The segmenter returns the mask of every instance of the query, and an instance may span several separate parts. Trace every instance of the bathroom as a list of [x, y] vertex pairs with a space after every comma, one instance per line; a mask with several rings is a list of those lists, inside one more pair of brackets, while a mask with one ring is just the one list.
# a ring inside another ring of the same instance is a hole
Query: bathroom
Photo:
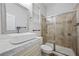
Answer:
[[79, 36], [78, 38], [79, 34], [79, 4], [77, 3], [31, 3], [27, 4], [21, 3], [0, 3], [0, 56], [79, 56]]

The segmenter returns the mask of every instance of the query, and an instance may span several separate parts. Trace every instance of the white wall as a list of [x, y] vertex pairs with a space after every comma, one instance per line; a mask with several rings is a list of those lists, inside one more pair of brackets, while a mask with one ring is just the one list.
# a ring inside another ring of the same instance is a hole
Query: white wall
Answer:
[[1, 3], [0, 5], [0, 35], [1, 33]]
[[72, 11], [76, 4], [74, 3], [58, 3], [54, 4], [49, 4], [47, 7], [47, 16], [54, 16], [64, 13], [71, 11]]
[[40, 9], [41, 13], [40, 11], [41, 15], [46, 16], [47, 11], [46, 6], [45, 7], [43, 3], [40, 4]]
[[[32, 6], [33, 10], [32, 8], [32, 19], [30, 21], [29, 26], [30, 24], [30, 29], [29, 30], [31, 31], [36, 30], [41, 30], [40, 24], [41, 20], [41, 15], [46, 16], [46, 12], [44, 11], [46, 11], [45, 7], [41, 4], [37, 3], [34, 3]], [[38, 33], [39, 36], [41, 32], [39, 31], [39, 34], [38, 31], [35, 32]]]
[[[38, 30], [40, 29], [39, 24], [39, 19], [40, 21], [39, 16], [39, 4], [38, 3], [34, 3], [33, 5], [32, 3], [32, 17], [30, 21], [28, 22], [30, 22], [29, 25], [30, 25], [29, 30], [33, 32], [33, 30]], [[35, 32], [36, 31], [34, 31], [34, 32]]]
[[20, 5], [24, 6], [26, 8], [30, 11], [31, 17], [32, 15], [32, 3], [20, 3]]

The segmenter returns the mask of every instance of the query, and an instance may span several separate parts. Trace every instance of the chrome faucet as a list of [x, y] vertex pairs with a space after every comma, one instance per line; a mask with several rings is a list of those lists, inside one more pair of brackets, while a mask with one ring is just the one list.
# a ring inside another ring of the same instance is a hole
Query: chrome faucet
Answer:
[[18, 27], [20, 26], [16, 27], [18, 32], [16, 33], [20, 33], [20, 29], [23, 28], [27, 28], [25, 27]]

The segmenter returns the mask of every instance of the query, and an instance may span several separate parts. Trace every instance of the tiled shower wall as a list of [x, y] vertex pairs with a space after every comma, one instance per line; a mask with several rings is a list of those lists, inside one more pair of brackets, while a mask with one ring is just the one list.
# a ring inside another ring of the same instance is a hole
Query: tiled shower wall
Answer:
[[[47, 29], [48, 34], [47, 32], [48, 37], [47, 42], [54, 42], [54, 40], [56, 44], [66, 47], [70, 48], [75, 49], [74, 46], [75, 46], [76, 36], [75, 38], [76, 34], [76, 28], [74, 26], [76, 22], [76, 13], [74, 12], [70, 12], [56, 16], [56, 25], [55, 23], [50, 23], [50, 21], [47, 25], [48, 31]], [[52, 20], [51, 22], [53, 21], [53, 17], [51, 18]]]
[[70, 12], [57, 16], [57, 21], [56, 25], [57, 25], [56, 30], [56, 34], [55, 37], [56, 35], [55, 41], [56, 39], [56, 44], [69, 48], [70, 48], [76, 52], [76, 27], [74, 26], [76, 23], [76, 12]]

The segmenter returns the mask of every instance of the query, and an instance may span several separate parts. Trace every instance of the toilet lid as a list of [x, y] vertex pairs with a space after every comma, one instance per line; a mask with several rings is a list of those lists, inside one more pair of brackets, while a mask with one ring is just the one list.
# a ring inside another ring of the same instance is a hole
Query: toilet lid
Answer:
[[53, 50], [50, 46], [46, 45], [42, 45], [41, 48], [44, 50], [51, 50], [49, 51]]

